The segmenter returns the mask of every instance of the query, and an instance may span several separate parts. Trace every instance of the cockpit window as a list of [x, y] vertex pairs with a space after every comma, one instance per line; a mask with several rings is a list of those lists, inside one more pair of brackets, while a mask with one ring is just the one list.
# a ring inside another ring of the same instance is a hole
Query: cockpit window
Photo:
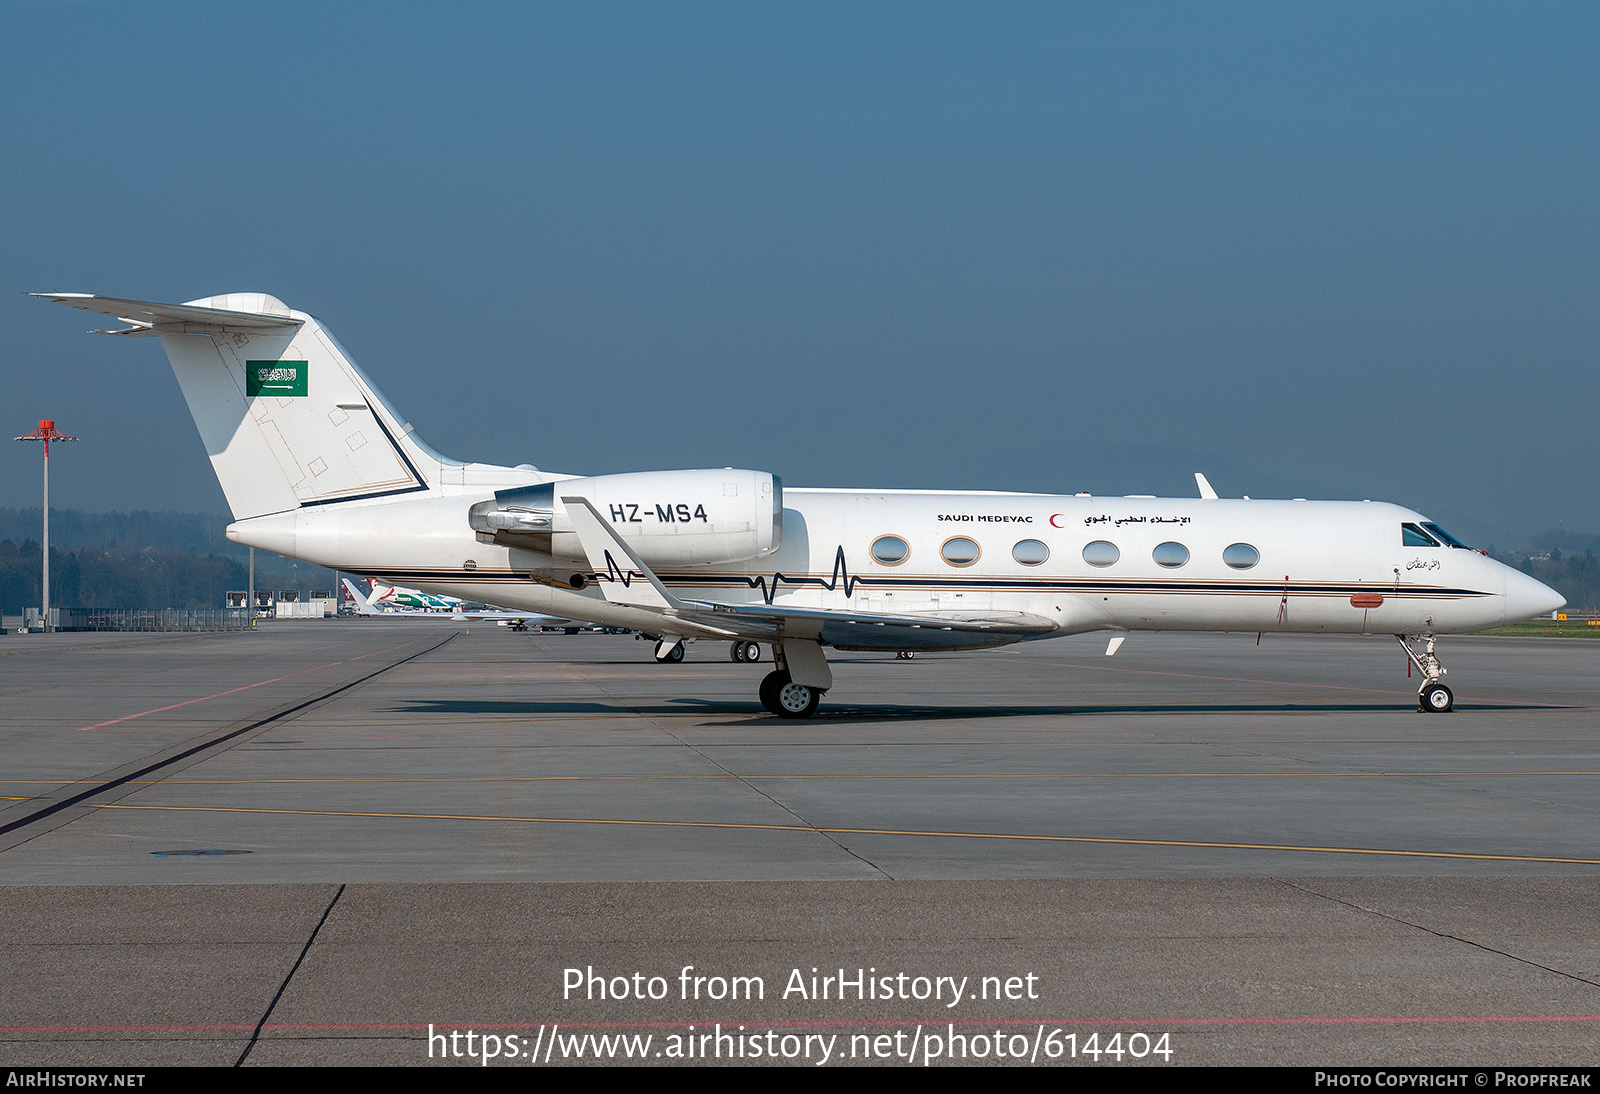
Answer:
[[1438, 547], [1442, 545], [1415, 523], [1404, 523], [1402, 527], [1403, 535], [1403, 545], [1407, 547]]
[[1449, 547], [1470, 550], [1468, 546], [1454, 537], [1435, 523], [1425, 523], [1421, 526], [1434, 537], [1440, 540]]

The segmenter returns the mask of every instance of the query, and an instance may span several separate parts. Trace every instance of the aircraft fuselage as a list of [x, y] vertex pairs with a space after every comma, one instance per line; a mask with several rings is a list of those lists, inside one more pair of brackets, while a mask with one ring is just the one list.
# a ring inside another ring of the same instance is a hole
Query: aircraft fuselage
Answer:
[[[1095, 630], [1221, 630], [1402, 634], [1472, 632], [1554, 608], [1548, 588], [1476, 551], [1452, 546], [1405, 546], [1402, 528], [1427, 523], [1419, 513], [1386, 503], [1101, 497], [1024, 494], [788, 489], [784, 493], [782, 547], [765, 558], [735, 564], [657, 566], [659, 578], [681, 598], [881, 613], [1017, 612], [1051, 619], [1060, 635]], [[229, 531], [235, 540], [442, 595], [614, 625], [664, 629], [660, 619], [605, 600], [597, 584], [608, 579], [581, 560], [481, 542], [467, 525], [467, 509], [490, 495], [464, 492], [455, 496], [309, 509], [237, 522]], [[903, 635], [882, 646], [903, 648]]]

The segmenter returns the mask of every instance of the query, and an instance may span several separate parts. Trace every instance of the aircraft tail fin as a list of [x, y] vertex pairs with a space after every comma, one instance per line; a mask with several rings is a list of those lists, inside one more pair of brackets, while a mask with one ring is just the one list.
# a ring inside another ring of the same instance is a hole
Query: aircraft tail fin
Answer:
[[77, 294], [35, 294], [70, 306], [122, 319], [128, 328], [97, 333], [160, 337], [236, 520], [304, 507], [439, 490], [444, 466], [457, 466], [421, 442], [315, 317], [288, 308], [270, 295], [234, 293], [174, 305]]
[[358, 614], [363, 615], [383, 614], [373, 607], [368, 597], [362, 594], [357, 586], [348, 579], [342, 579], [343, 584], [356, 605]]

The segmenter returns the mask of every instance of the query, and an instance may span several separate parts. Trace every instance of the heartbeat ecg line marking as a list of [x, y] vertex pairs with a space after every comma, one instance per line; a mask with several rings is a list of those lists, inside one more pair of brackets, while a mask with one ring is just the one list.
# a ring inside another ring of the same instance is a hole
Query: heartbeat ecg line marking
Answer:
[[645, 575], [639, 572], [619, 567], [608, 548], [604, 553], [607, 568], [604, 574], [597, 572], [592, 575], [596, 580], [603, 578], [610, 581], [621, 583], [624, 588], [629, 588], [633, 579], [645, 580]]
[[[766, 604], [771, 606], [782, 582], [797, 587], [812, 585], [831, 592], [841, 589], [848, 600], [858, 585], [867, 579], [849, 574], [844, 548], [838, 545], [831, 577], [793, 577], [775, 571], [770, 580], [764, 575], [741, 578], [749, 589], [759, 589]], [[619, 583], [627, 589], [633, 580], [646, 580], [644, 573], [619, 567], [610, 551], [605, 550], [606, 569], [604, 573], [596, 572], [592, 575], [595, 580], [606, 580]]]
[[851, 576], [848, 571], [845, 553], [841, 544], [837, 549], [831, 578], [809, 577], [790, 577], [779, 572], [773, 574], [770, 586], [765, 576], [760, 575], [744, 579], [748, 588], [760, 590], [766, 604], [771, 605], [781, 583], [786, 582], [794, 586], [815, 585], [826, 591], [834, 591], [842, 587], [846, 599], [851, 597], [857, 584], [867, 579]]

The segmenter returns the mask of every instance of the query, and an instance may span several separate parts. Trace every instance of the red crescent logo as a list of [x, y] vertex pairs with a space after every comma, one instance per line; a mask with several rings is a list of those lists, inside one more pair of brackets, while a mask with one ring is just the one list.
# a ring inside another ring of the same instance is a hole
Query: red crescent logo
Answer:
[[1058, 513], [1050, 515], [1049, 521], [1052, 527], [1058, 528], [1062, 527], [1056, 523], [1056, 517], [1063, 515]]

